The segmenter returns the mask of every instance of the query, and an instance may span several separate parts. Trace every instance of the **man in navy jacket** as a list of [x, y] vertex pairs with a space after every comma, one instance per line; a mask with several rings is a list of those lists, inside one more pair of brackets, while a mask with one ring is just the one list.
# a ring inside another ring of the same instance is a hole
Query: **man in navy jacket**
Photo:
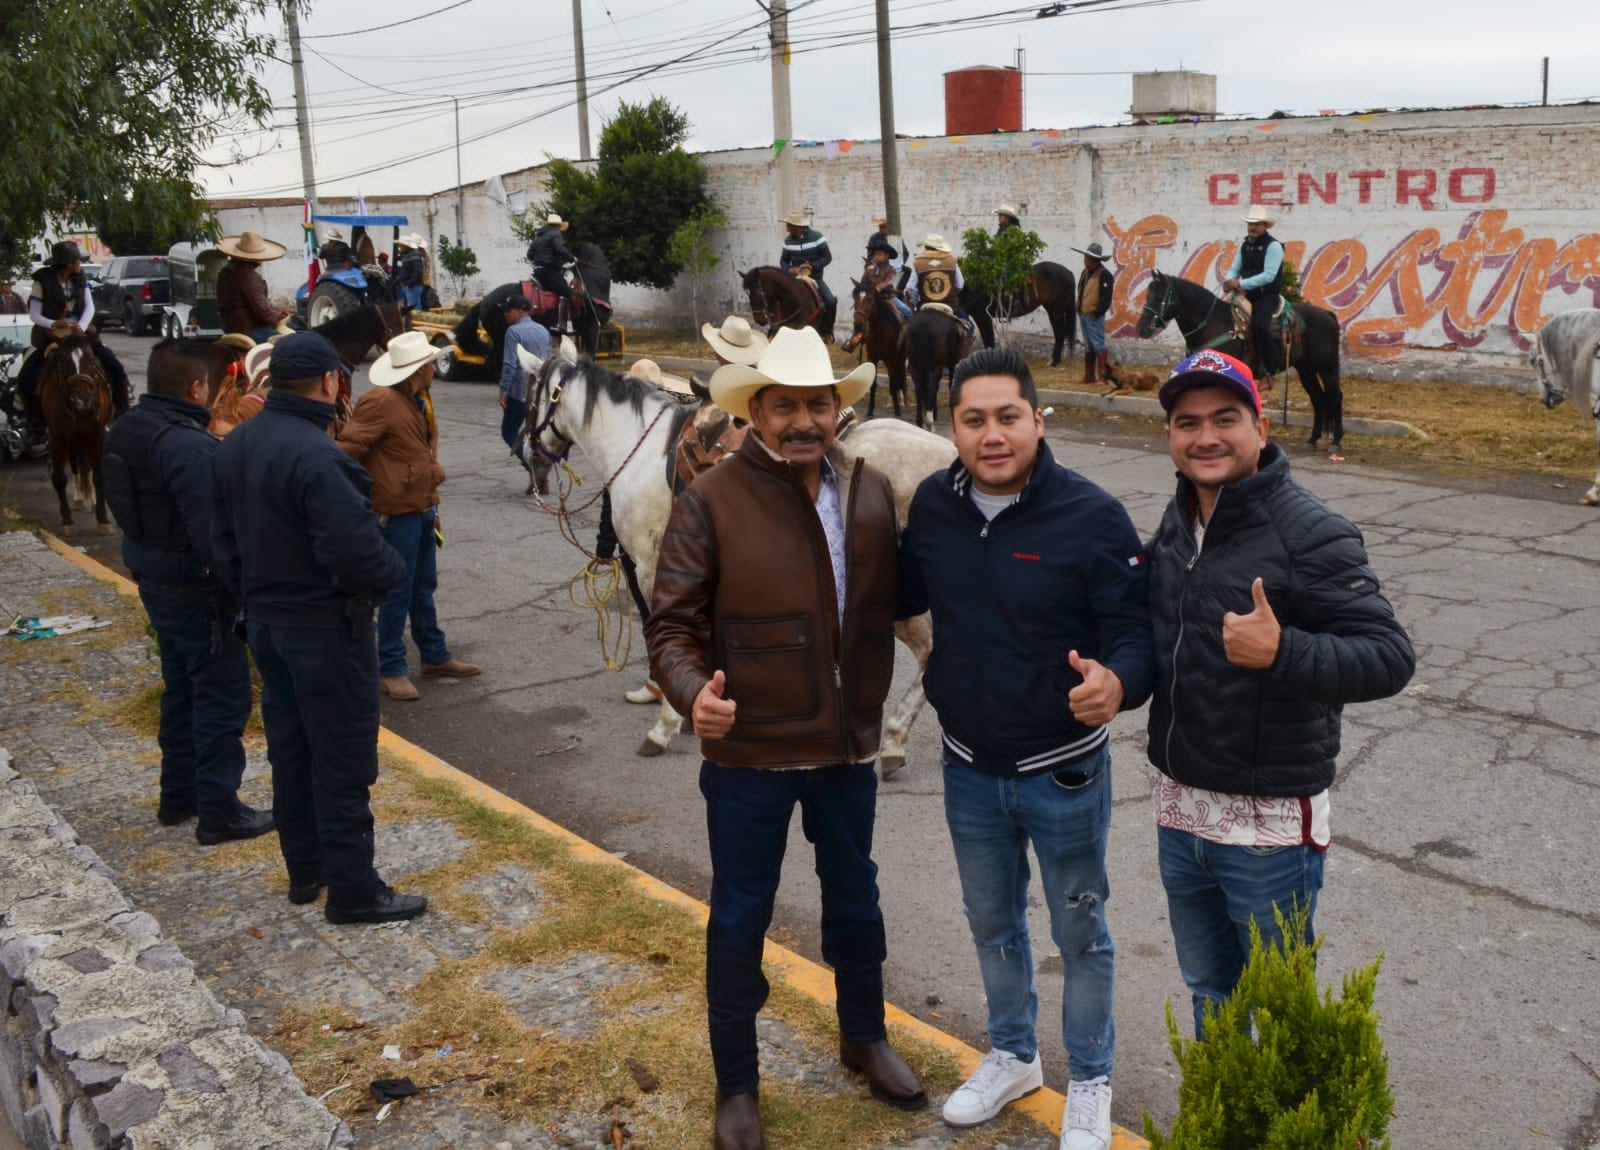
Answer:
[[1033, 845], [1064, 971], [1063, 1032], [1072, 1076], [1063, 1123], [1063, 1150], [1108, 1150], [1114, 1034], [1112, 1007], [1114, 952], [1103, 909], [1109, 893], [1104, 860], [1112, 810], [1108, 725], [1119, 711], [1139, 707], [1150, 694], [1154, 671], [1146, 573], [1139, 537], [1123, 507], [1103, 489], [1057, 463], [1045, 441], [1035, 385], [1021, 355], [1004, 348], [979, 351], [958, 364], [952, 387], [952, 435], [960, 457], [950, 470], [925, 479], [914, 498], [902, 544], [902, 615], [932, 611], [934, 642], [924, 686], [944, 729], [944, 787], [946, 814], [988, 1001], [991, 1053], [944, 1107], [945, 1121], [958, 1127], [979, 1124], [1043, 1083], [1035, 1031], [1037, 1004], [1026, 916], [1029, 842]]
[[261, 414], [231, 432], [216, 453], [213, 544], [222, 581], [243, 601], [251, 649], [263, 682], [262, 708], [282, 853], [289, 873], [291, 903], [310, 903], [327, 887], [326, 919], [336, 923], [399, 921], [422, 914], [427, 899], [393, 892], [376, 874], [370, 790], [378, 775], [379, 686], [374, 625], [375, 604], [406, 577], [405, 560], [384, 540], [370, 502], [371, 478], [326, 434], [335, 414], [340, 363], [335, 347], [317, 332], [292, 333], [276, 344], [271, 360], [272, 389]]

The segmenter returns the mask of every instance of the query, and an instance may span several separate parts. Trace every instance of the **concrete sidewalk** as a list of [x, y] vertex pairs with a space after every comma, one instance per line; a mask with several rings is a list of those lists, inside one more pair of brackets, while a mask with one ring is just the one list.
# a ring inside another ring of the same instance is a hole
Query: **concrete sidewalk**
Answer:
[[[116, 1063], [140, 1067], [136, 1110], [117, 1113], [134, 1146], [156, 1146], [140, 1123], [187, 1122], [167, 1145], [307, 1148], [345, 1144], [344, 1122], [360, 1145], [403, 1148], [612, 1147], [616, 1123], [626, 1126], [629, 1146], [704, 1146], [709, 1140], [711, 1081], [700, 990], [703, 907], [385, 731], [383, 777], [374, 792], [380, 871], [400, 888], [431, 894], [434, 908], [415, 923], [379, 928], [329, 926], [319, 906], [291, 907], [275, 837], [202, 850], [189, 826], [162, 829], [154, 819], [159, 755], [152, 736], [158, 671], [136, 599], [120, 598], [106, 571], [64, 545], [59, 556], [30, 534], [0, 534], [0, 610], [14, 614], [93, 613], [115, 621], [109, 629], [0, 647], [0, 739], [23, 778], [5, 785], [36, 788], [104, 864], [102, 869], [185, 969], [193, 962], [195, 1010], [215, 1009], [215, 1030], [247, 1043], [237, 1023], [263, 1042], [254, 1061], [282, 1072], [274, 1100], [298, 1125], [233, 1090], [233, 1066], [194, 1044], [176, 1056], [173, 1039], [148, 1026], [150, 1050], [121, 1049]], [[939, 1121], [937, 1105], [979, 1055], [898, 1010], [890, 1017], [897, 1044], [925, 1075], [936, 1105], [910, 1117], [874, 1103], [833, 1057], [829, 973], [773, 945], [767, 954], [776, 991], [763, 1023], [764, 1106], [774, 1147], [988, 1146], [1054, 1148], [1061, 1098], [1048, 1090], [996, 1126], [958, 1136]], [[37, 850], [0, 828], [0, 904], [14, 904], [18, 846]], [[269, 806], [262, 742], [249, 736], [245, 799]], [[410, 1077], [419, 1094], [384, 1110], [367, 1089], [374, 1079]], [[36, 970], [83, 951], [69, 928], [36, 947]], [[1, 1092], [14, 1121], [56, 1104], [36, 1091]], [[115, 971], [87, 974], [115, 999]], [[18, 934], [9, 919], [0, 929], [0, 959]], [[206, 1120], [217, 1124], [213, 1144], [200, 1137]], [[1118, 1150], [1144, 1144], [1119, 1131]]]

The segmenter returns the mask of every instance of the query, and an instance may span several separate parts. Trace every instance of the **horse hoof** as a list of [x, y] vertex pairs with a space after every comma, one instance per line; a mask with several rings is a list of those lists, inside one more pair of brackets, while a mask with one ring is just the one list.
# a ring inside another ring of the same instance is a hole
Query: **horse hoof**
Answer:
[[890, 754], [885, 753], [880, 758], [880, 777], [886, 781], [892, 778], [902, 770], [906, 763], [906, 757], [904, 753]]
[[1591, 491], [1584, 494], [1580, 499], [1580, 505], [1585, 506], [1600, 506], [1600, 492]]
[[665, 747], [647, 738], [641, 743], [636, 752], [638, 757], [658, 757], [665, 753]]

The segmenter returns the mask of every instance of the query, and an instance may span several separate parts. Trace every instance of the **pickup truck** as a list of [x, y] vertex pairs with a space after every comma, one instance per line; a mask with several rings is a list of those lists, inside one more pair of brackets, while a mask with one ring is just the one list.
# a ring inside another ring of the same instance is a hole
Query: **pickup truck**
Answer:
[[162, 318], [172, 299], [168, 262], [165, 255], [114, 257], [107, 262], [98, 281], [90, 287], [96, 312], [102, 323], [120, 323], [129, 335], [154, 334], [160, 330]]

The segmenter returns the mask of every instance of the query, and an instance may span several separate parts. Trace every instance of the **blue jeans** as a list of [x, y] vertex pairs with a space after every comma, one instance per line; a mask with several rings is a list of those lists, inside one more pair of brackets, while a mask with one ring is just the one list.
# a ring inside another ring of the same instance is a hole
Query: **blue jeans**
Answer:
[[1274, 906], [1287, 915], [1297, 906], [1308, 908], [1306, 939], [1310, 942], [1317, 897], [1323, 883], [1324, 853], [1306, 845], [1263, 849], [1213, 843], [1181, 830], [1158, 826], [1159, 863], [1180, 969], [1191, 992], [1196, 1036], [1203, 1039], [1205, 1010], [1219, 1006], [1237, 984], [1250, 952], [1249, 924], [1254, 919], [1267, 946], [1282, 940], [1274, 914]]
[[699, 786], [705, 798], [713, 876], [708, 926], [706, 983], [710, 1040], [718, 1090], [726, 1096], [756, 1090], [759, 1077], [756, 1019], [770, 988], [760, 969], [766, 931], [771, 921], [793, 808], [800, 805], [803, 831], [815, 849], [815, 867], [822, 890], [821, 952], [834, 972], [841, 1037], [864, 1044], [885, 1039], [882, 966], [886, 956], [885, 930], [878, 902], [877, 868], [871, 857], [877, 781], [873, 763], [806, 770], [765, 770], [702, 764]]
[[503, 412], [500, 431], [503, 440], [526, 468], [528, 465], [524, 450], [518, 441], [525, 418], [525, 401], [507, 395], [505, 408]]
[[437, 549], [433, 531], [434, 511], [389, 516], [382, 530], [385, 540], [400, 553], [407, 563], [407, 580], [388, 593], [380, 607], [378, 618], [378, 654], [380, 675], [387, 678], [407, 676], [408, 668], [404, 639], [406, 620], [410, 619], [412, 636], [425, 665], [437, 665], [451, 660], [444, 634], [438, 625], [434, 596], [437, 586]]
[[1098, 317], [1079, 314], [1080, 326], [1084, 342], [1088, 350], [1097, 354], [1107, 351], [1105, 331], [1105, 323], [1103, 317]]
[[1104, 915], [1109, 893], [1105, 859], [1111, 812], [1110, 753], [1106, 748], [1065, 770], [1091, 774], [1089, 781], [1068, 789], [1050, 772], [1007, 780], [982, 774], [946, 752], [943, 771], [945, 810], [954, 848], [967, 918], [977, 950], [988, 1004], [990, 1046], [1030, 1060], [1037, 1055], [1036, 1024], [1038, 1009], [1027, 917], [1029, 870], [1027, 847], [1031, 841], [1041, 872], [1041, 884], [1064, 969], [1062, 1032], [1073, 1079], [1083, 1080], [1112, 1074], [1115, 1037], [1113, 1014], [1114, 949]]
[[158, 739], [161, 752], [161, 800], [169, 809], [197, 809], [201, 822], [211, 827], [231, 821], [242, 809], [237, 795], [246, 762], [241, 738], [251, 707], [251, 689], [246, 646], [231, 632], [232, 619], [222, 619], [216, 594], [203, 589], [187, 589], [142, 583], [139, 593], [157, 636], [163, 682]]

